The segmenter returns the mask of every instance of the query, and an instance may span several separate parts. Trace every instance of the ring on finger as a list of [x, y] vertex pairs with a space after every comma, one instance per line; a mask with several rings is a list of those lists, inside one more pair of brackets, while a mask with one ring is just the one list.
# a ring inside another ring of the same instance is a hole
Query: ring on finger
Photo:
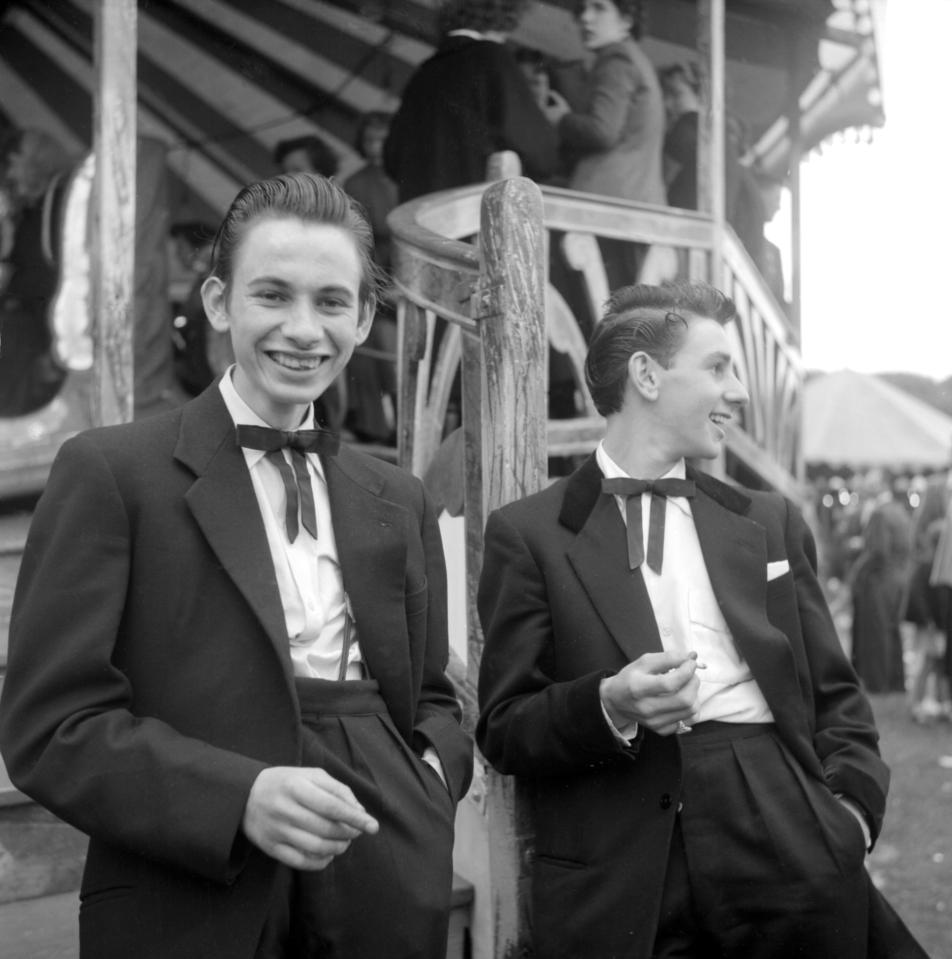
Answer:
[[682, 720], [678, 720], [675, 731], [677, 735], [682, 735], [688, 733], [692, 731], [692, 727], [687, 724]]

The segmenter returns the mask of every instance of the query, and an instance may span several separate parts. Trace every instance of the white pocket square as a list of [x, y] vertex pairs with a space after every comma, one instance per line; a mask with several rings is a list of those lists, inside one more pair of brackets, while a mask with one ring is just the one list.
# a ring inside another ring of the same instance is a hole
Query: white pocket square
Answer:
[[767, 582], [771, 581], [781, 576], [790, 571], [789, 563], [786, 559], [773, 562], [768, 562], [767, 567]]

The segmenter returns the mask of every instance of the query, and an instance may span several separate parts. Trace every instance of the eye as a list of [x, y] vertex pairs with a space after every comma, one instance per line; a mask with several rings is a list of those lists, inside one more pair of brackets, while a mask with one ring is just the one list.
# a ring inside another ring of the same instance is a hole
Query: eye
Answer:
[[267, 303], [276, 303], [285, 300], [285, 294], [279, 290], [271, 288], [263, 288], [254, 292], [254, 297]]
[[339, 313], [350, 309], [351, 302], [349, 298], [343, 295], [337, 294], [325, 294], [318, 299], [318, 303], [323, 310], [333, 313]]

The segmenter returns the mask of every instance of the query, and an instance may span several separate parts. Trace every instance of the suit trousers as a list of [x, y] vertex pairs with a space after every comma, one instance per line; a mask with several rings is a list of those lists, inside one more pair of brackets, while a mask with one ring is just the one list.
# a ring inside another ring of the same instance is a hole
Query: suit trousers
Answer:
[[323, 870], [309, 872], [280, 868], [269, 915], [255, 959], [445, 959], [452, 886], [452, 855], [455, 803], [436, 772], [416, 756], [395, 728], [374, 680], [337, 682], [298, 678], [296, 684], [301, 705], [304, 739], [303, 765], [325, 765], [329, 754], [335, 761], [327, 770], [345, 783], [380, 824], [378, 835], [361, 835]]
[[679, 738], [683, 772], [682, 794], [671, 849], [653, 959], [686, 959], [700, 956], [727, 959], [865, 959], [867, 952], [867, 881], [864, 868], [865, 842], [860, 826], [824, 784], [806, 774], [784, 745], [772, 724], [701, 723]]

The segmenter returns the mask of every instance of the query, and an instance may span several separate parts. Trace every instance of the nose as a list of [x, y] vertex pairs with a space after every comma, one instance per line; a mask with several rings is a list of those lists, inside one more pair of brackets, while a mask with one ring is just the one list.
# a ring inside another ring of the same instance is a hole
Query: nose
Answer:
[[732, 372], [724, 394], [725, 400], [735, 407], [740, 408], [747, 406], [750, 399], [749, 393], [736, 374]]
[[287, 313], [282, 328], [282, 333], [299, 348], [306, 349], [313, 347], [323, 340], [326, 334], [324, 320], [318, 308], [310, 302], [305, 300], [298, 300]]

